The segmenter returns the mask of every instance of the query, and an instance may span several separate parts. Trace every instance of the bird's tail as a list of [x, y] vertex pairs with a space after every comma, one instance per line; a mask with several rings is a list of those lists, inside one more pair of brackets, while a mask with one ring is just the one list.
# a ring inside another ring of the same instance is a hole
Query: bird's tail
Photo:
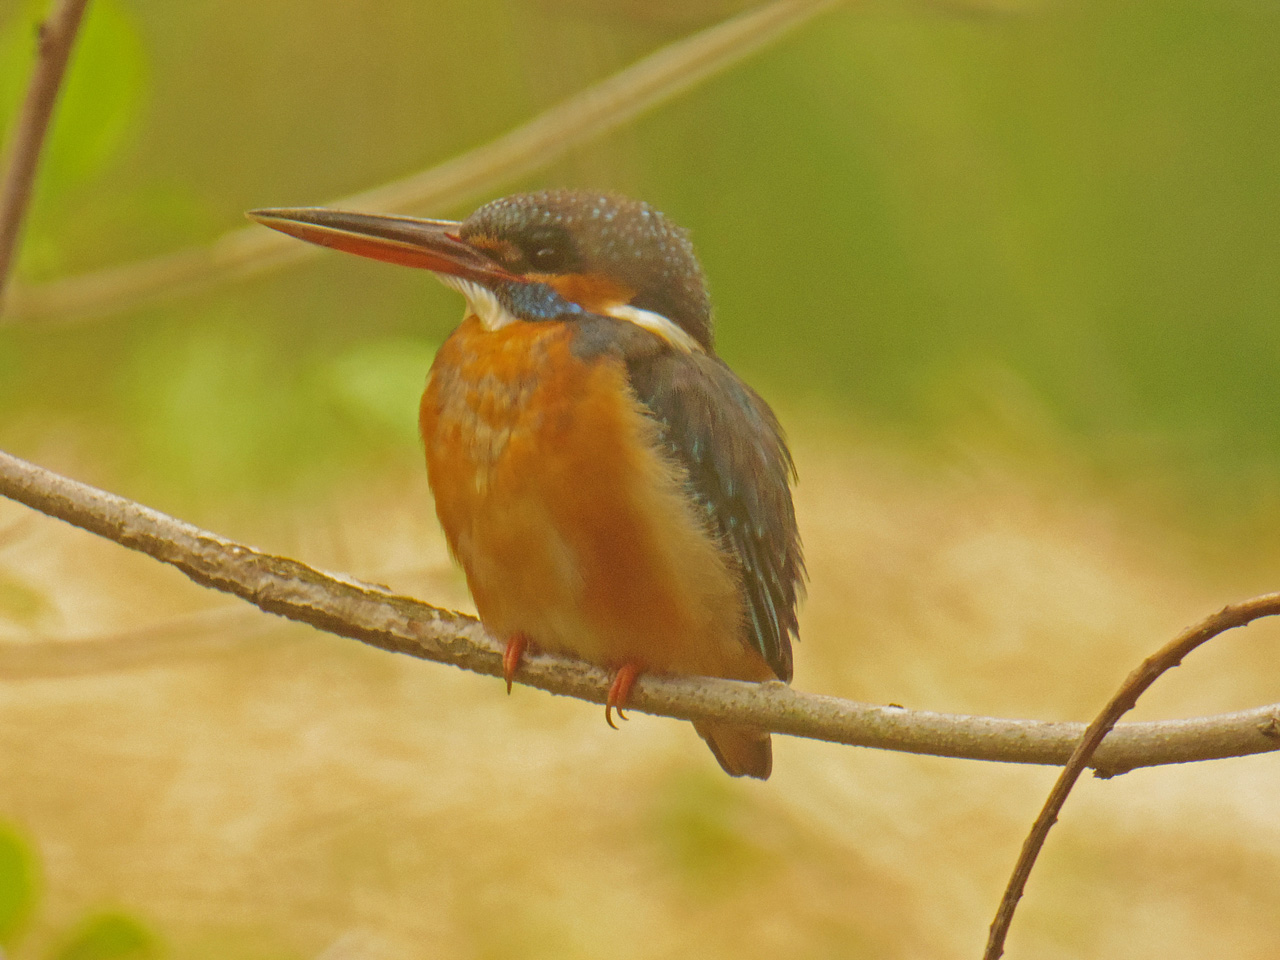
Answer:
[[721, 766], [731, 776], [749, 776], [761, 779], [768, 779], [772, 766], [771, 736], [768, 732], [747, 726], [709, 721], [695, 721], [693, 725], [698, 734], [705, 740]]

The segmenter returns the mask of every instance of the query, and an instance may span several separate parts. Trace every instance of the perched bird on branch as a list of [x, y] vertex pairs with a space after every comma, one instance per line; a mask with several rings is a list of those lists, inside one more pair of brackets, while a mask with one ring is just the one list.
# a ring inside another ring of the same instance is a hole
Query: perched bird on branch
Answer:
[[[622, 712], [635, 679], [643, 671], [714, 676], [749, 681], [790, 680], [804, 565], [790, 490], [795, 471], [780, 425], [765, 401], [737, 377], [714, 352], [711, 309], [702, 271], [685, 233], [647, 203], [575, 190], [513, 195], [485, 205], [461, 223], [304, 208], [253, 211], [252, 219], [298, 238], [361, 256], [428, 269], [467, 300], [466, 317], [436, 353], [420, 408], [420, 425], [438, 517], [487, 630], [507, 643], [503, 669], [509, 687], [527, 648], [575, 656], [615, 671], [605, 713]], [[728, 774], [768, 778], [772, 765], [771, 736], [762, 730], [712, 721], [693, 724]]]

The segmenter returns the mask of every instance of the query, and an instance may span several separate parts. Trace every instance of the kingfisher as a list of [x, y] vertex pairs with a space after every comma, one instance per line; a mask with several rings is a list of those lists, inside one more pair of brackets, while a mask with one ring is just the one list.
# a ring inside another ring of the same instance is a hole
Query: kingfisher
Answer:
[[[782, 429], [772, 409], [715, 353], [711, 306], [702, 269], [686, 232], [647, 203], [611, 194], [552, 189], [513, 195], [487, 203], [461, 222], [306, 208], [255, 210], [248, 217], [301, 240], [374, 259], [428, 270], [467, 300], [464, 319], [439, 348], [428, 374], [418, 418], [437, 515], [487, 631], [506, 643], [503, 664], [508, 693], [526, 649], [584, 658], [612, 672], [605, 719], [622, 714], [634, 681], [643, 672], [712, 676], [747, 681], [791, 680], [805, 567], [791, 493], [796, 472]], [[773, 765], [770, 734], [749, 726], [700, 719], [693, 725], [728, 774], [768, 779]]]

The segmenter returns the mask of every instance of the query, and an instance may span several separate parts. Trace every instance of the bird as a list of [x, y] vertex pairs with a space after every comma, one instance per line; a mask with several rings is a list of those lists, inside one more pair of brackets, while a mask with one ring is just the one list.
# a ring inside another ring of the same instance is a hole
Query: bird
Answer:
[[[650, 204], [615, 194], [561, 189], [511, 195], [482, 205], [462, 222], [313, 208], [250, 210], [249, 218], [301, 240], [372, 259], [426, 269], [467, 301], [464, 318], [437, 350], [420, 404], [419, 424], [437, 516], [487, 631], [504, 643], [503, 672], [508, 692], [527, 650], [578, 657], [612, 672], [605, 719], [622, 713], [636, 678], [647, 672], [790, 683], [806, 571], [791, 490], [797, 474], [783, 429], [769, 405], [716, 354], [708, 286], [688, 234]], [[727, 774], [767, 779], [772, 771], [771, 734], [752, 726], [704, 719], [693, 724]]]

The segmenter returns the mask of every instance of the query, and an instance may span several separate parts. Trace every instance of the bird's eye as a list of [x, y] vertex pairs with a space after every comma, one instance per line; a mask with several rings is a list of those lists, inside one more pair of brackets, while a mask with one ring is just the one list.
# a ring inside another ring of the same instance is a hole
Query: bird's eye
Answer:
[[553, 272], [562, 267], [567, 259], [563, 250], [559, 246], [548, 244], [536, 246], [528, 255], [530, 265], [539, 271], [548, 272]]
[[526, 261], [532, 270], [541, 273], [560, 273], [569, 272], [574, 266], [574, 245], [562, 228], [548, 226], [536, 229], [525, 235], [521, 244], [525, 252]]

